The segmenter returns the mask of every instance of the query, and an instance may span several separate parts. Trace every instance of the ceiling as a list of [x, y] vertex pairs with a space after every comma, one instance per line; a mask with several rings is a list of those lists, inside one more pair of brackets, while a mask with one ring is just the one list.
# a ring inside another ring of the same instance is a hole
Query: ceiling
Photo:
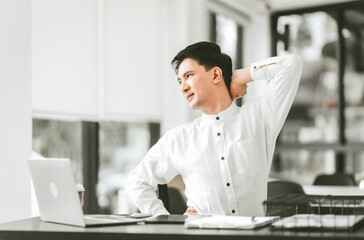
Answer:
[[279, 11], [295, 9], [311, 7], [325, 5], [340, 3], [347, 2], [352, 2], [352, 0], [229, 0], [219, 0], [222, 1], [229, 2], [237, 7], [239, 4], [241, 9], [245, 8], [249, 9], [254, 10], [259, 13], [259, 12], [274, 11], [272, 12]]
[[284, 10], [301, 8], [318, 6], [331, 4], [347, 2], [351, 2], [351, 0], [262, 0], [262, 1], [267, 3], [271, 8], [272, 11], [277, 11]]

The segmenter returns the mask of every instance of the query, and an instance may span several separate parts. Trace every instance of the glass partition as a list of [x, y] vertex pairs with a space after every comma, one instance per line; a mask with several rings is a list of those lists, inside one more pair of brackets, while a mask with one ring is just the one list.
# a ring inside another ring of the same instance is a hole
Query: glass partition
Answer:
[[291, 110], [286, 122], [282, 130], [280, 141], [290, 143], [330, 143], [338, 141], [338, 110], [337, 112], [338, 64], [336, 55], [338, 38], [337, 33], [337, 23], [328, 12], [316, 12], [297, 15], [279, 16], [277, 27], [277, 31], [280, 37], [277, 43], [277, 55], [283, 55], [288, 53], [300, 55], [304, 63], [304, 67], [298, 91]]
[[364, 142], [364, 8], [357, 8], [353, 9], [348, 9], [344, 11], [344, 20], [343, 31], [342, 31], [345, 43], [345, 59], [344, 78], [345, 98], [346, 108], [345, 115], [347, 127], [345, 131], [347, 141], [352, 142]]
[[360, 179], [364, 172], [364, 74], [364, 2], [357, 1], [310, 8], [285, 11], [272, 14], [273, 36], [272, 51], [273, 55], [296, 54], [302, 57], [304, 64], [303, 72], [297, 94], [277, 142], [277, 148], [272, 166], [271, 175], [307, 184], [312, 183], [314, 176], [321, 173], [346, 173], [355, 174]]

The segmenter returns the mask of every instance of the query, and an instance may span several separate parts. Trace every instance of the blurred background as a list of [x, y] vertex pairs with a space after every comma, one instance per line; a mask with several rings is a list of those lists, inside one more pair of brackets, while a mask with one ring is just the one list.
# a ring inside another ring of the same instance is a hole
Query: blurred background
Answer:
[[[252, 62], [276, 55], [299, 54], [305, 63], [298, 92], [287, 120], [279, 137], [270, 175], [274, 178], [294, 181], [304, 185], [312, 184], [318, 174], [346, 173], [355, 176], [358, 183], [364, 175], [364, 1], [334, 0], [310, 0], [302, 1], [278, 0], [0, 0], [0, 106], [3, 110], [0, 116], [0, 165], [0, 190], [7, 193], [0, 201], [0, 221], [39, 215], [25, 160], [29, 156], [60, 157], [70, 158], [76, 182], [84, 185], [86, 189], [84, 211], [92, 213], [122, 213], [136, 211], [125, 193], [125, 180], [129, 173], [141, 160], [148, 150], [166, 131], [200, 116], [200, 112], [190, 110], [182, 96], [170, 61], [180, 49], [198, 41], [212, 41], [218, 43], [224, 52], [232, 56], [234, 69], [248, 66]], [[253, 101], [264, 93], [266, 81], [249, 84], [248, 93], [238, 105]], [[183, 182], [177, 177], [169, 185], [183, 191]], [[18, 206], [16, 212], [8, 206]]]

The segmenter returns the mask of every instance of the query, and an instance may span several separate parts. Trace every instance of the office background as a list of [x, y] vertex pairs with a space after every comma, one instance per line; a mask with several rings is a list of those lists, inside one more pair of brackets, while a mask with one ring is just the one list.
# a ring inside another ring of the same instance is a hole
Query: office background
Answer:
[[[48, 157], [71, 157], [76, 181], [86, 186], [85, 209], [90, 212], [119, 212], [128, 210], [123, 185], [128, 172], [137, 164], [152, 144], [166, 131], [198, 116], [199, 112], [189, 110], [180, 92], [170, 61], [177, 52], [189, 44], [204, 40], [215, 41], [233, 57], [235, 68], [246, 66], [251, 62], [277, 54], [294, 53], [303, 56], [305, 67], [300, 88], [290, 115], [281, 133], [271, 173], [273, 177], [295, 180], [303, 184], [310, 184], [317, 173], [347, 172], [359, 175], [363, 170], [363, 102], [363, 66], [358, 64], [363, 55], [363, 32], [364, 14], [362, 1], [328, 0], [297, 1], [283, 0], [182, 0], [0, 0], [0, 104], [2, 113], [0, 119], [0, 222], [24, 218], [36, 214], [26, 160], [29, 156], [38, 154]], [[264, 93], [265, 83], [252, 83], [243, 102], [253, 100]], [[171, 184], [183, 188], [178, 179]]]

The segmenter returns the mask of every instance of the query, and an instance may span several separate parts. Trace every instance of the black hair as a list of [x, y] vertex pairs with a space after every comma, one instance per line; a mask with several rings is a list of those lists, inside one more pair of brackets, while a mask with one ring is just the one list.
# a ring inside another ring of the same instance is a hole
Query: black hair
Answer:
[[207, 71], [214, 67], [219, 67], [222, 71], [223, 78], [226, 86], [230, 93], [230, 88], [232, 73], [232, 61], [230, 57], [226, 54], [222, 53], [220, 48], [217, 44], [209, 42], [199, 42], [188, 46], [184, 49], [179, 52], [173, 59], [171, 63], [176, 73], [178, 73], [179, 67], [182, 61], [188, 58], [194, 59], [196, 61], [201, 65], [205, 67], [206, 71]]

